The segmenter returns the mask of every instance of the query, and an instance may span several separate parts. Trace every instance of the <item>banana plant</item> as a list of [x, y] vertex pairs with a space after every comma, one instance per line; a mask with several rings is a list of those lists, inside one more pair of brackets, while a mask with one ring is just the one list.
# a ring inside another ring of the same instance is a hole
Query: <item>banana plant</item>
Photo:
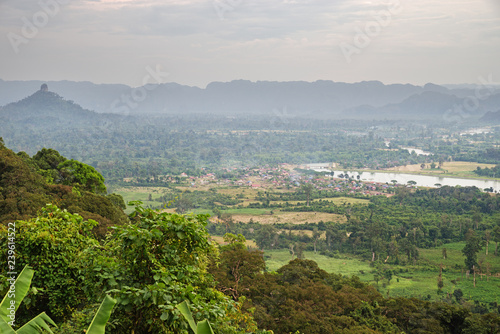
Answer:
[[209, 323], [206, 319], [197, 323], [194, 320], [188, 304], [187, 301], [183, 301], [182, 303], [177, 305], [177, 307], [181, 313], [187, 321], [190, 327], [193, 331], [196, 334], [214, 334], [214, 333]]
[[[53, 334], [49, 324], [53, 326], [57, 327], [51, 318], [44, 312], [32, 319], [16, 331], [8, 323], [15, 319], [15, 314], [20, 304], [28, 292], [34, 272], [31, 267], [25, 266], [15, 281], [14, 285], [15, 293], [8, 292], [0, 304], [0, 333], [5, 334], [36, 334], [40, 333], [44, 330], [49, 333]], [[86, 332], [88, 334], [105, 334], [105, 326], [110, 317], [113, 308], [117, 301], [108, 295], [106, 295], [91, 323]]]
[[29, 290], [34, 271], [31, 267], [27, 266], [26, 265], [16, 279], [13, 285], [14, 289], [8, 291], [0, 304], [0, 333], [5, 334], [36, 334], [44, 330], [52, 334], [53, 333], [49, 325], [57, 327], [53, 320], [44, 312], [32, 319], [16, 331], [8, 323], [15, 321], [15, 313]]

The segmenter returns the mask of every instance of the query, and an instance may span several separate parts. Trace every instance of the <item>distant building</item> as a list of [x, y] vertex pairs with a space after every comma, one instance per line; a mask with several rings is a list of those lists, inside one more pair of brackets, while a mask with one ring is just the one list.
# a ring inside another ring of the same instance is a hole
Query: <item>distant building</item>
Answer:
[[40, 91], [45, 92], [49, 91], [48, 90], [48, 85], [44, 83], [44, 84], [41, 85]]

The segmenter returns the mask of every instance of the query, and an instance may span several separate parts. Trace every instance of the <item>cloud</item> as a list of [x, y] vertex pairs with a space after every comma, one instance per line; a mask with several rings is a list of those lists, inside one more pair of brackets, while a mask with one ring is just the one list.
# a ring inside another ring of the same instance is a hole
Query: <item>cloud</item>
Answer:
[[[438, 71], [447, 58], [464, 62], [453, 64], [456, 74], [445, 77], [455, 80], [461, 75], [468, 79], [472, 72], [481, 72], [485, 67], [494, 68], [497, 64], [492, 60], [471, 65], [471, 61], [483, 55], [493, 58], [500, 55], [499, 30], [500, 6], [492, 0], [445, 0], [438, 2], [427, 0], [414, 1], [404, 0], [366, 1], [360, 0], [166, 0], [70, 0], [26, 45], [20, 45], [20, 55], [14, 54], [7, 38], [0, 39], [0, 71], [4, 79], [19, 78], [88, 80], [98, 82], [120, 82], [136, 85], [145, 67], [163, 63], [172, 74], [172, 80], [201, 86], [210, 81], [242, 78], [283, 80], [288, 78], [309, 80], [324, 79], [355, 81], [378, 79], [395, 82], [407, 74], [406, 82], [416, 82], [426, 75], [426, 83], [439, 75]], [[37, 0], [0, 0], [0, 36], [6, 36], [10, 31], [20, 34], [23, 24], [22, 17], [30, 18], [41, 8]], [[358, 31], [362, 31], [382, 13], [396, 7], [399, 2], [401, 7], [390, 14], [389, 21], [371, 41], [370, 45], [348, 67], [338, 47], [341, 42], [352, 43]], [[36, 55], [37, 60], [45, 60], [43, 69], [24, 64]], [[223, 15], [215, 8], [222, 3], [226, 5]], [[408, 69], [410, 60], [419, 70]], [[423, 74], [424, 63], [428, 70]]]

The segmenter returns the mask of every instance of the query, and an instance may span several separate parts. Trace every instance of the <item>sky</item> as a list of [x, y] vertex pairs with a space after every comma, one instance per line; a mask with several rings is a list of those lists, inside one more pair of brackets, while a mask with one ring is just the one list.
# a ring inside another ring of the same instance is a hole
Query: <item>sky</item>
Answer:
[[398, 0], [376, 1], [349, 0], [113, 0], [0, 0], [0, 80], [57, 80], [90, 81], [96, 83], [121, 83], [136, 87], [146, 83], [174, 82], [203, 88], [210, 82], [242, 79], [254, 81], [303, 81], [330, 80], [340, 82], [353, 82], [377, 80], [387, 83], [408, 83], [422, 85], [429, 82], [440, 84], [480, 83], [481, 78], [492, 78], [493, 82], [500, 82], [500, 0]]

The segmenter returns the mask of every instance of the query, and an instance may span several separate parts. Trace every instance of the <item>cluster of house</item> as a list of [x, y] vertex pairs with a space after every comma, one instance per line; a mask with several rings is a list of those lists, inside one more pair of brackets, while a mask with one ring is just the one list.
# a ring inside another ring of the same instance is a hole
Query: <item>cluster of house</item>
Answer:
[[237, 169], [237, 168], [226, 169], [227, 172], [238, 176], [230, 178], [219, 178], [213, 173], [208, 173], [199, 177], [189, 177], [192, 187], [204, 186], [211, 184], [221, 186], [233, 186], [246, 187], [260, 189], [291, 189], [299, 187], [303, 184], [311, 183], [317, 191], [333, 191], [345, 193], [355, 193], [369, 195], [378, 195], [390, 193], [395, 186], [391, 184], [384, 184], [372, 182], [364, 182], [354, 179], [336, 178], [330, 175], [319, 176], [305, 175], [298, 172], [291, 165], [283, 164], [278, 167], [269, 167]]

